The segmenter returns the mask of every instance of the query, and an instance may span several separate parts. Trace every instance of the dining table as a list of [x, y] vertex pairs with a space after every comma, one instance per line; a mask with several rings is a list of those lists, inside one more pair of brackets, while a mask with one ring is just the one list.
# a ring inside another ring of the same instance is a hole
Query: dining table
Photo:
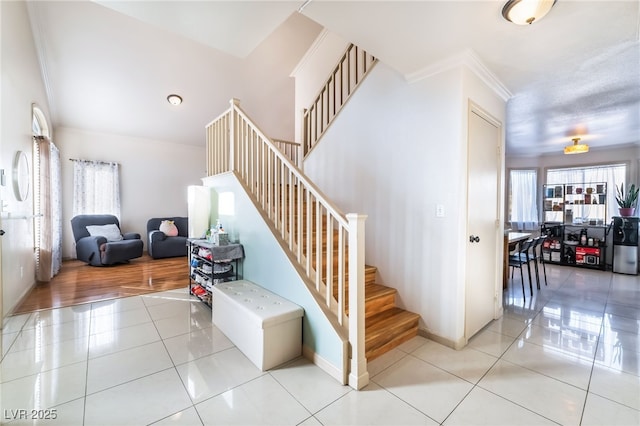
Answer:
[[517, 244], [522, 241], [526, 240], [530, 238], [532, 234], [524, 232], [511, 232], [509, 231], [504, 233], [504, 256], [503, 279], [503, 289], [507, 288], [509, 276], [508, 272], [509, 270], [509, 257], [511, 252], [516, 249]]

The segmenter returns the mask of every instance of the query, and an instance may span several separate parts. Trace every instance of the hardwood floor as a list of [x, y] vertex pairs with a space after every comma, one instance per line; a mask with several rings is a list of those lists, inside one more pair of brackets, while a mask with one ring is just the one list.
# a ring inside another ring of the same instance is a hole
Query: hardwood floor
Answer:
[[186, 257], [181, 257], [162, 259], [153, 259], [146, 254], [142, 257], [125, 264], [103, 267], [90, 266], [81, 261], [73, 260], [63, 262], [61, 272], [48, 283], [38, 283], [17, 307], [12, 314], [17, 314], [52, 308], [62, 307], [122, 297], [138, 295], [184, 287], [188, 286], [188, 263]]

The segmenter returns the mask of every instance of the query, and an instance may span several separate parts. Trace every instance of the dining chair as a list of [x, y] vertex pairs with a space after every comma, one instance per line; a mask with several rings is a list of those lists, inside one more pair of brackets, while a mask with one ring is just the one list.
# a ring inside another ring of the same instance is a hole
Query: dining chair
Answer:
[[529, 239], [521, 242], [517, 251], [513, 254], [509, 256], [509, 266], [512, 267], [512, 272], [511, 276], [513, 280], [513, 274], [514, 268], [520, 268], [521, 281], [523, 293], [523, 299], [526, 300], [524, 284], [524, 275], [522, 270], [524, 265], [526, 265], [528, 273], [530, 290], [531, 297], [533, 294], [532, 278], [530, 264], [531, 256], [530, 251], [534, 243], [534, 239]]
[[545, 286], [548, 286], [547, 282], [546, 271], [545, 263], [542, 251], [542, 246], [547, 237], [546, 235], [542, 235], [534, 239], [534, 243], [531, 249], [531, 253], [532, 259], [530, 259], [534, 262], [536, 277], [537, 285], [537, 289], [541, 289], [540, 288], [539, 268], [538, 264], [541, 264], [542, 266], [544, 277]]

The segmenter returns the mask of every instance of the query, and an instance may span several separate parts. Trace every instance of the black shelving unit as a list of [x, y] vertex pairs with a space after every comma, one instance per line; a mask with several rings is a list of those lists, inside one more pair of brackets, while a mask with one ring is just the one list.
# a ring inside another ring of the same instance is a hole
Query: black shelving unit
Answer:
[[566, 224], [555, 222], [545, 222], [541, 228], [541, 234], [547, 236], [542, 246], [543, 260], [548, 263], [606, 270], [607, 266], [607, 237], [610, 227], [606, 226], [579, 224]]
[[188, 239], [189, 253], [189, 292], [211, 307], [212, 305], [212, 287], [222, 282], [237, 280], [239, 277], [239, 263], [244, 254], [242, 245], [238, 244], [232, 244], [220, 246], [214, 244], [205, 239]]

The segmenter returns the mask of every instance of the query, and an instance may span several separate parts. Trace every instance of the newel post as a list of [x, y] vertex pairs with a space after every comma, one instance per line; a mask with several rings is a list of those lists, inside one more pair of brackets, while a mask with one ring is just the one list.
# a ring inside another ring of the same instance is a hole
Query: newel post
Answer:
[[235, 153], [237, 144], [236, 137], [236, 108], [239, 108], [240, 100], [236, 98], [232, 98], [230, 101], [231, 109], [230, 107], [229, 130], [229, 171], [236, 171], [235, 162]]
[[369, 377], [365, 355], [365, 330], [364, 293], [365, 239], [365, 221], [368, 216], [351, 213], [346, 216], [349, 226], [349, 235], [348, 239], [349, 251], [348, 257], [349, 271], [349, 339], [351, 363], [348, 384], [355, 389], [361, 389], [369, 383]]

